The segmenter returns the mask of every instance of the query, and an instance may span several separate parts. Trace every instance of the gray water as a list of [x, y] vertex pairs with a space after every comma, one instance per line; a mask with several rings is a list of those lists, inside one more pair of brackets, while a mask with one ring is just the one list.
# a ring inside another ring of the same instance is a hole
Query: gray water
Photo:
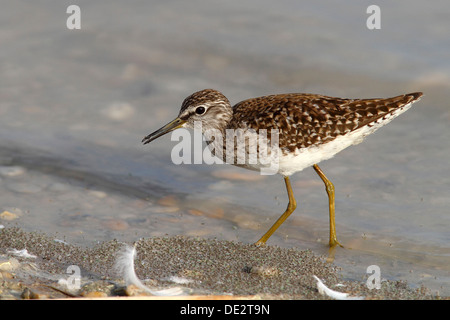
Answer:
[[[174, 143], [167, 135], [143, 147], [141, 139], [175, 117], [184, 98], [194, 91], [210, 87], [220, 90], [234, 103], [246, 98], [276, 93], [309, 92], [351, 98], [387, 97], [422, 90], [426, 95], [407, 112], [357, 146], [346, 150], [320, 165], [336, 188], [336, 215], [338, 238], [346, 247], [335, 251], [335, 263], [342, 266], [345, 277], [365, 281], [368, 265], [379, 265], [382, 278], [408, 281], [413, 286], [424, 285], [443, 294], [450, 295], [450, 207], [448, 166], [450, 157], [450, 41], [448, 35], [450, 28], [448, 1], [406, 1], [378, 1], [381, 11], [381, 30], [369, 30], [366, 26], [368, 1], [346, 1], [347, 5], [329, 1], [267, 1], [232, 3], [220, 1], [76, 1], [81, 9], [81, 30], [68, 30], [66, 26], [68, 1], [4, 2], [0, 13], [0, 224], [45, 232], [76, 245], [90, 245], [115, 238], [125, 242], [147, 237], [179, 234], [249, 242], [255, 242], [285, 209], [287, 198], [282, 177], [268, 176], [225, 165], [174, 165], [169, 157]], [[322, 183], [311, 168], [291, 177], [299, 208], [270, 240], [268, 244], [311, 249], [319, 254], [327, 254], [328, 228], [327, 199]]]

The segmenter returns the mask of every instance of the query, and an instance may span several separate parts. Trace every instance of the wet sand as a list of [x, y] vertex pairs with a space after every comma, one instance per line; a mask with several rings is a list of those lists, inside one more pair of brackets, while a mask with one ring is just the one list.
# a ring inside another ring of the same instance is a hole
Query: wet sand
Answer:
[[[361, 297], [368, 299], [447, 299], [432, 294], [424, 287], [412, 290], [405, 281], [381, 281], [381, 289], [368, 289], [365, 278], [360, 282], [343, 280], [338, 267], [326, 262], [326, 257], [319, 256], [308, 250], [289, 249], [273, 246], [257, 247], [251, 244], [229, 241], [183, 237], [162, 237], [141, 239], [135, 243], [137, 254], [135, 261], [136, 274], [148, 285], [160, 289], [180, 286], [185, 291], [181, 297], [152, 297], [142, 291], [127, 287], [115, 270], [114, 265], [118, 253], [125, 244], [117, 241], [103, 242], [91, 248], [70, 245], [59, 239], [35, 232], [25, 232], [18, 228], [5, 228], [0, 230], [0, 274], [2, 278], [0, 292], [0, 299], [58, 299], [123, 297], [128, 296], [137, 299], [142, 297], [164, 299], [233, 299], [300, 299], [319, 300], [332, 298], [319, 293], [314, 276], [318, 277], [328, 288], [341, 292], [348, 293], [350, 297]], [[70, 265], [79, 266], [81, 278], [79, 289], [69, 290], [61, 283], [61, 279], [69, 279], [73, 272], [67, 272]], [[29, 257], [20, 257], [12, 251], [26, 249]]]

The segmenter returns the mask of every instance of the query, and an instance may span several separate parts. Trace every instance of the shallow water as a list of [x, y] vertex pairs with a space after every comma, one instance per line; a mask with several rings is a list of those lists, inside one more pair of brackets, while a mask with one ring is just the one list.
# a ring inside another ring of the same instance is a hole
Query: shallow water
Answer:
[[[65, 25], [67, 4], [42, 1], [38, 4], [9, 3], [0, 13], [0, 62], [0, 209], [2, 226], [17, 225], [26, 230], [40, 230], [81, 246], [116, 238], [128, 242], [143, 237], [180, 234], [251, 242], [256, 241], [285, 209], [287, 198], [281, 176], [268, 176], [228, 166], [189, 165], [175, 166], [169, 159], [174, 144], [167, 135], [146, 146], [141, 146], [140, 139], [175, 117], [184, 97], [197, 90], [208, 87], [219, 89], [234, 103], [249, 97], [282, 92], [312, 92], [345, 97], [386, 97], [414, 91], [424, 91], [425, 96], [407, 112], [357, 146], [350, 148], [320, 165], [336, 188], [337, 228], [339, 238], [346, 248], [335, 250], [335, 261], [350, 279], [365, 279], [368, 265], [379, 265], [383, 278], [405, 280], [416, 286], [423, 284], [443, 294], [450, 295], [449, 197], [450, 177], [447, 173], [450, 150], [449, 107], [450, 69], [447, 13], [450, 5], [443, 1], [435, 1], [433, 7], [419, 1], [398, 1], [394, 4], [380, 2], [382, 21], [381, 30], [368, 30], [365, 24], [367, 3], [356, 1], [345, 7], [318, 0], [313, 4], [294, 1], [276, 2], [262, 1], [259, 5], [193, 1], [188, 6], [181, 1], [162, 3], [81, 2], [81, 30], [68, 30]], [[270, 240], [269, 244], [313, 249], [316, 253], [327, 254], [328, 219], [326, 194], [321, 181], [311, 168], [291, 177], [299, 208]]]

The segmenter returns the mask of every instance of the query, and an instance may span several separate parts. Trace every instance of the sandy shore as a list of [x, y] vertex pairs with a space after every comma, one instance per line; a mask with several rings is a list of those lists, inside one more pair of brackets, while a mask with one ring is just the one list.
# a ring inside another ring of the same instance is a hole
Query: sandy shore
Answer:
[[[0, 299], [22, 299], [26, 298], [45, 299], [66, 298], [70, 299], [83, 297], [96, 298], [122, 298], [126, 296], [133, 298], [184, 299], [242, 298], [251, 299], [332, 299], [319, 292], [315, 276], [320, 279], [327, 287], [336, 291], [348, 293], [348, 297], [361, 297], [365, 299], [443, 299], [432, 294], [426, 288], [412, 289], [403, 281], [382, 281], [380, 289], [368, 289], [365, 278], [359, 282], [343, 280], [340, 274], [340, 270], [331, 263], [326, 263], [326, 257], [320, 257], [311, 252], [270, 246], [262, 247], [236, 242], [184, 237], [168, 237], [141, 239], [134, 244], [137, 252], [135, 263], [136, 274], [148, 286], [156, 290], [178, 287], [182, 290], [181, 296], [171, 297], [154, 297], [132, 285], [127, 287], [114, 267], [117, 256], [124, 244], [114, 241], [101, 243], [91, 248], [74, 246], [43, 234], [25, 232], [18, 228], [5, 228], [0, 230], [0, 274], [1, 278]], [[69, 288], [64, 283], [70, 282], [74, 273], [68, 266], [74, 266], [79, 270], [80, 280], [78, 287]]]

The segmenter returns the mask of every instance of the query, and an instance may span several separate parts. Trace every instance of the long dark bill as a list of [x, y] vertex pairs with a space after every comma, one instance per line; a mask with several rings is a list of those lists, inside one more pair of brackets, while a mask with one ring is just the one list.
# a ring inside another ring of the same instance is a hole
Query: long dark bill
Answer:
[[143, 138], [142, 143], [146, 144], [158, 138], [159, 137], [164, 135], [170, 132], [183, 126], [186, 121], [181, 119], [177, 117], [177, 118], [172, 121], [161, 128]]

